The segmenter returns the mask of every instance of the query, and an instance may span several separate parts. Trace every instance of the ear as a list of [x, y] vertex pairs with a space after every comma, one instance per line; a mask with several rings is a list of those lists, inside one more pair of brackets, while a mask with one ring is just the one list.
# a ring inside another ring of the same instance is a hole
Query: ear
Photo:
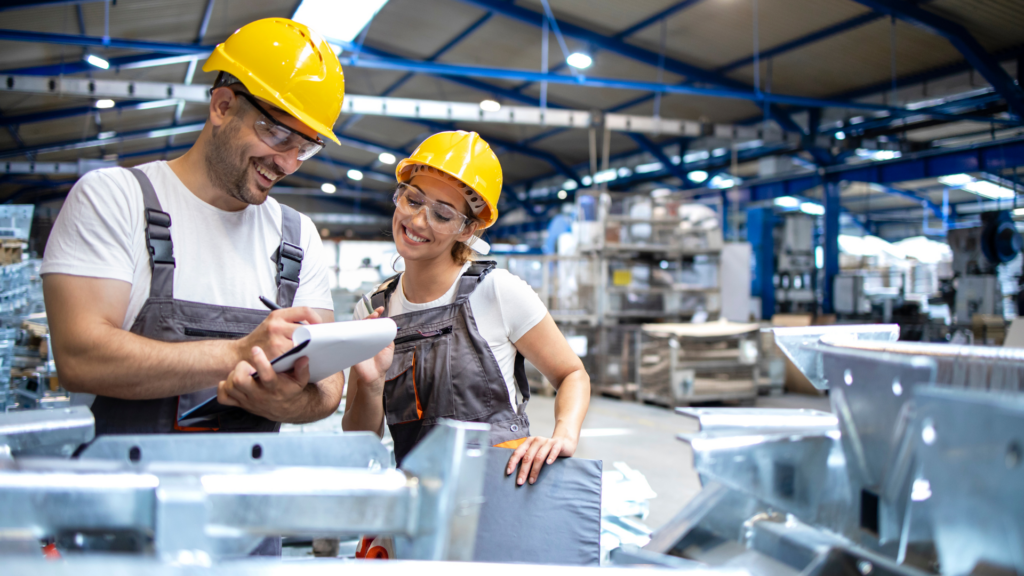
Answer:
[[228, 87], [224, 86], [216, 89], [211, 94], [209, 114], [209, 120], [213, 126], [218, 127], [226, 123], [233, 113], [233, 109], [238, 109], [238, 98]]
[[474, 234], [478, 228], [480, 223], [476, 220], [471, 220], [457, 238], [457, 241], [464, 242], [468, 241]]

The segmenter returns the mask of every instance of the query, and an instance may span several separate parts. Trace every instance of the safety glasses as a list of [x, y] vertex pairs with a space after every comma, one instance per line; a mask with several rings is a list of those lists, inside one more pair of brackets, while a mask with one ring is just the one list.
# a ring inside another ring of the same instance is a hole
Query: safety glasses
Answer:
[[277, 152], [286, 152], [298, 148], [298, 161], [306, 161], [320, 151], [324, 146], [324, 142], [318, 138], [314, 139], [294, 130], [280, 122], [276, 119], [258, 103], [257, 99], [250, 94], [238, 91], [233, 91], [237, 96], [241, 96], [261, 113], [262, 117], [257, 118], [254, 124], [254, 129], [259, 139]]
[[401, 182], [394, 193], [393, 200], [397, 208], [404, 213], [414, 216], [427, 207], [426, 216], [427, 222], [434, 231], [444, 234], [457, 234], [465, 228], [468, 217], [460, 212], [450, 205], [431, 200], [415, 187]]

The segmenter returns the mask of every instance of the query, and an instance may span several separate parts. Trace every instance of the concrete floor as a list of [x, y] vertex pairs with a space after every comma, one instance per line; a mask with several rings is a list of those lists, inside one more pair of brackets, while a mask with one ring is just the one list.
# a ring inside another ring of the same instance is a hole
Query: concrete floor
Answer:
[[[575, 457], [603, 460], [606, 471], [615, 462], [622, 462], [643, 473], [658, 497], [650, 502], [650, 514], [645, 522], [650, 528], [657, 528], [675, 516], [701, 488], [698, 477], [693, 467], [691, 450], [688, 445], [675, 438], [677, 433], [697, 431], [696, 421], [677, 414], [666, 408], [595, 396], [591, 401]], [[538, 435], [550, 434], [554, 426], [554, 397], [533, 396], [527, 410], [531, 423], [531, 433]], [[828, 398], [788, 394], [775, 397], [759, 397], [757, 407], [790, 408], [810, 408], [830, 412]]]

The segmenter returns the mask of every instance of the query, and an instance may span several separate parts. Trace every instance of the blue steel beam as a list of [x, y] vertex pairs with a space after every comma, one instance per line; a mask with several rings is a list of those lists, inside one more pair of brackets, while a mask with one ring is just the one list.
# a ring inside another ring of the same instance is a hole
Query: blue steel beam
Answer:
[[841, 185], [837, 180], [829, 179], [824, 186], [824, 232], [822, 240], [823, 248], [823, 261], [824, 279], [822, 309], [823, 313], [828, 314], [834, 313], [834, 278], [840, 274], [838, 237], [841, 229], [840, 221], [841, 209], [840, 201], [841, 191]]
[[931, 150], [907, 155], [895, 160], [848, 165], [838, 165], [825, 168], [819, 173], [806, 173], [780, 178], [748, 182], [742, 186], [749, 190], [751, 201], [771, 199], [782, 196], [799, 194], [811, 188], [822, 185], [825, 180], [844, 181], [857, 181], [882, 184], [895, 183], [969, 172], [999, 172], [1005, 169], [1024, 165], [1024, 137], [970, 145], [956, 148]]
[[14, 149], [0, 150], [0, 158], [12, 157], [24, 155], [77, 150], [95, 147], [112, 145], [132, 140], [155, 138], [200, 131], [206, 122], [195, 123], [177, 126], [152, 128], [119, 133], [108, 138], [96, 138], [68, 141]]
[[46, 33], [5, 29], [0, 32], [2, 40], [30, 42], [103, 48], [125, 49], [149, 51], [160, 54], [194, 55], [199, 54], [210, 54], [216, 45], [207, 46], [128, 39], [108, 38], [92, 36], [52, 33]]
[[[578, 173], [554, 155], [548, 152], [532, 148], [521, 144], [483, 134], [484, 137], [492, 147], [533, 157], [548, 163], [558, 172], [571, 179], [581, 186], [582, 182]], [[400, 118], [396, 117], [395, 119], [426, 126], [432, 130], [441, 131], [453, 130], [457, 127], [452, 123], [441, 122], [424, 119]]]
[[[818, 41], [872, 22], [881, 19], [882, 15], [874, 13], [870, 13], [858, 16], [790, 41], [760, 52], [758, 58], [763, 59], [771, 58]], [[716, 73], [724, 74], [745, 66], [753, 64], [755, 56], [751, 55], [734, 61], [714, 69]]]
[[68, 118], [97, 112], [102, 113], [114, 111], [133, 110], [143, 110], [176, 105], [179, 101], [175, 99], [167, 99], [154, 101], [125, 101], [117, 102], [112, 108], [99, 108], [94, 105], [60, 109], [10, 116], [0, 116], [0, 126], [7, 127]]
[[[564, 36], [574, 38], [593, 45], [603, 50], [621, 55], [657, 68], [659, 61], [659, 54], [598, 33], [576, 25], [561, 21], [557, 24]], [[685, 76], [689, 79], [743, 91], [752, 89], [745, 84], [672, 58], [664, 58], [664, 68], [668, 71]], [[544, 17], [543, 13], [533, 11], [502, 0], [459, 0], [459, 1], [541, 28]]]
[[614, 35], [615, 39], [623, 39], [662, 20], [670, 17], [679, 12], [699, 3], [704, 0], [683, 0], [653, 15]]
[[[431, 55], [424, 61], [431, 62], [435, 61], [475, 31], [492, 17], [492, 13], [488, 12]], [[406, 74], [382, 92], [380, 96], [388, 96], [414, 76], [412, 72]]]
[[[689, 82], [703, 82], [743, 92], [749, 92], [756, 96], [753, 100], [763, 107], [768, 106], [769, 115], [776, 119], [784, 130], [791, 131], [796, 126], [785, 112], [772, 107], [772, 101], [765, 99], [759, 91], [746, 84], [673, 58], [663, 57], [659, 54], [624, 42], [617, 38], [611, 38], [579, 26], [559, 21], [558, 27], [565, 36], [576, 38], [604, 50], [644, 63], [653, 67], [661, 67], [673, 73], [685, 76]], [[501, 0], [459, 0], [461, 1], [541, 28], [545, 15]], [[665, 90], [646, 90], [654, 93]], [[578, 79], [583, 79], [583, 75], [579, 75]]]
[[[111, 70], [119, 71], [120, 70], [171, 65], [191, 62], [197, 59], [205, 58], [207, 56], [194, 54], [186, 55], [169, 55], [158, 53], [146, 53], [107, 59]], [[95, 71], [95, 67], [83, 61], [74, 61], [51, 65], [25, 67], [0, 71], [0, 74], [44, 76], [56, 76], [90, 72]]]
[[996, 59], [992, 57], [963, 26], [907, 2], [899, 0], [854, 0], [878, 12], [888, 14], [924, 29], [949, 41], [966, 59], [1006, 100], [1011, 110], [1019, 116], [1024, 117], [1024, 92], [1005, 71]]
[[640, 148], [652, 155], [657, 161], [662, 163], [663, 167], [672, 175], [680, 179], [684, 185], [687, 183], [687, 170], [683, 169], [680, 165], [673, 164], [670, 159], [664, 152], [662, 148], [649, 140], [646, 136], [634, 133], [627, 134], [638, 144]]
[[[370, 48], [364, 45], [361, 50], [361, 57], [354, 63], [351, 58], [342, 58], [343, 64], [356, 67], [416, 72], [451, 77], [453, 81], [514, 100], [536, 105], [536, 100], [513, 91], [475, 80], [477, 78], [542, 81], [554, 83], [616, 89], [696, 95], [745, 100], [763, 104], [782, 104], [811, 107], [830, 107], [906, 113], [905, 109], [875, 104], [841, 101], [833, 101], [790, 95], [770, 93], [755, 93], [741, 83], [739, 88], [708, 88], [585, 76], [570, 76], [521, 70], [424, 62], [386, 56], [383, 51]], [[61, 34], [0, 30], [0, 40], [43, 42], [52, 40], [56, 43], [91, 46], [103, 42], [104, 38]], [[181, 55], [207, 55], [211, 48], [197, 45], [110, 39], [108, 45], [127, 49], [154, 50]], [[354, 51], [356, 47], [353, 43], [341, 42], [346, 50]], [[494, 0], [460, 0], [467, 2], [489, 2]], [[654, 55], [647, 50], [635, 49]], [[366, 59], [367, 54], [375, 57]]]
[[0, 3], [0, 11], [5, 11], [29, 8], [50, 7], [66, 5], [78, 5], [88, 3], [100, 2], [106, 0], [5, 0]]

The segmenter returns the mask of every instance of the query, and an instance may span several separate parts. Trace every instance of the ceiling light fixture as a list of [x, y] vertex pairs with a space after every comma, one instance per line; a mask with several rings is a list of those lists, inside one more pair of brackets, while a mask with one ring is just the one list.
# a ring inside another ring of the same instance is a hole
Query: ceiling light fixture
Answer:
[[328, 194], [332, 194], [336, 192], [337, 189], [335, 185], [330, 183], [323, 183], [321, 186], [321, 191]]
[[792, 196], [782, 196], [784, 197], [779, 197], [774, 200], [774, 204], [779, 207], [786, 208], [795, 208], [800, 205], [800, 201]]
[[360, 170], [354, 169], [350, 169], [347, 173], [348, 178], [357, 181], [361, 181], [364, 175]]
[[393, 154], [386, 152], [382, 152], [378, 157], [379, 161], [384, 164], [391, 165], [396, 162], [396, 158]]
[[306, 25], [328, 39], [346, 42], [350, 42], [356, 38], [387, 2], [387, 0], [302, 0], [292, 16], [292, 20]]
[[841, 141], [846, 139], [846, 135], [844, 131], [837, 131], [834, 136], [836, 140], [837, 140]]
[[558, 199], [562, 200], [566, 199], [568, 194], [567, 194], [566, 190], [559, 190], [557, 194]]
[[691, 182], [698, 183], [702, 183], [707, 180], [709, 175], [706, 171], [700, 170], [696, 170], [688, 173], [687, 177]]
[[92, 54], [88, 54], [86, 58], [86, 62], [94, 66], [105, 70], [109, 69], [110, 65], [107, 60], [98, 56]]
[[566, 62], [571, 66], [578, 69], [585, 69], [591, 66], [594, 60], [587, 54], [580, 52], [574, 52], [568, 56]]
[[94, 103], [95, 108], [104, 109], [114, 108], [115, 102], [111, 99], [100, 99]]
[[487, 99], [480, 102], [479, 105], [482, 110], [486, 112], [496, 112], [500, 111], [501, 107], [500, 103], [494, 100]]

